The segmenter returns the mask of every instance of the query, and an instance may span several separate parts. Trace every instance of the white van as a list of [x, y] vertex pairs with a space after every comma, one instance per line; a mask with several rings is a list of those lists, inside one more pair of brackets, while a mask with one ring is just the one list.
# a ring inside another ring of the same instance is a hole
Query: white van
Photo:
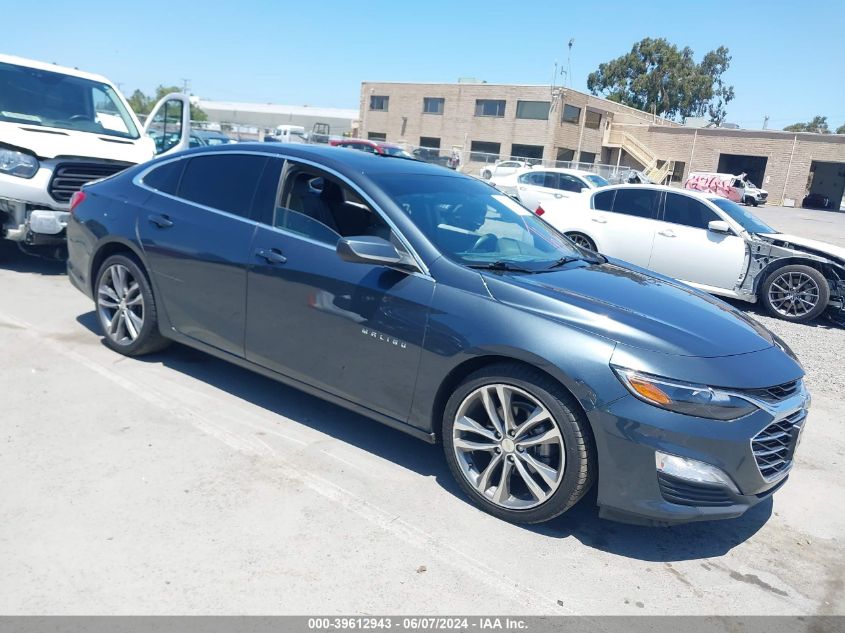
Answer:
[[169, 94], [156, 104], [143, 128], [125, 98], [109, 80], [100, 76], [51, 64], [0, 54], [0, 156], [0, 237], [18, 242], [22, 249], [31, 253], [61, 257], [64, 249], [66, 221], [71, 197], [83, 184], [112, 175], [132, 165], [150, 160], [156, 155], [189, 148], [190, 104], [187, 95]]
[[291, 125], [286, 124], [277, 126], [274, 130], [270, 140], [278, 142], [297, 143], [307, 143], [305, 128], [303, 126]]

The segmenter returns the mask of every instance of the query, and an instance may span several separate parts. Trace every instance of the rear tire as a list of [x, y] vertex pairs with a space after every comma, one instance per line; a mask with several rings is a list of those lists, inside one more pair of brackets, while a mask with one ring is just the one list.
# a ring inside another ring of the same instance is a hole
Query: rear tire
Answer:
[[482, 173], [482, 178], [486, 180], [490, 180], [492, 177], [492, 173], [488, 170], [484, 170]]
[[588, 420], [574, 398], [558, 383], [546, 374], [517, 363], [501, 363], [478, 370], [466, 378], [455, 390], [446, 404], [442, 424], [442, 438], [446, 460], [453, 475], [472, 503], [484, 511], [509, 522], [531, 524], [549, 520], [569, 510], [589, 490], [596, 476], [597, 468], [593, 439]]
[[788, 265], [777, 269], [766, 277], [759, 292], [761, 301], [770, 313], [777, 318], [793, 322], [806, 322], [816, 318], [826, 309], [830, 296], [830, 289], [827, 281], [819, 271], [807, 265]]
[[127, 356], [139, 356], [162, 350], [170, 344], [170, 340], [162, 336], [159, 330], [156, 305], [152, 290], [146, 275], [139, 262], [132, 255], [117, 254], [105, 259], [96, 275], [95, 296], [97, 318], [103, 331], [105, 344], [115, 351]]

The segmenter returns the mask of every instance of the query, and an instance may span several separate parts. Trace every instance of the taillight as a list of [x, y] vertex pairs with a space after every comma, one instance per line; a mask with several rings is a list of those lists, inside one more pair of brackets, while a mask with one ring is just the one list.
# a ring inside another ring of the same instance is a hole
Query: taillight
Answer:
[[540, 216], [544, 215], [545, 211], [542, 207], [543, 206], [537, 206], [539, 207], [535, 210], [535, 214], [538, 216]]
[[69, 210], [72, 215], [77, 206], [85, 200], [86, 196], [87, 195], [81, 190], [74, 193], [73, 194], [70, 200]]

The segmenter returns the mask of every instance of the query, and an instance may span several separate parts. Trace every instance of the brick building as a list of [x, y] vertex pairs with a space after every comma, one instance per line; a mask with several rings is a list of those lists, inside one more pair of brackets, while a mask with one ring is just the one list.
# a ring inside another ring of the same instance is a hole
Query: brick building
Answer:
[[359, 116], [362, 137], [463, 152], [466, 171], [475, 171], [494, 158], [523, 158], [551, 163], [558, 161], [633, 167], [643, 170], [655, 181], [680, 182], [692, 171], [746, 172], [752, 181], [768, 191], [771, 204], [799, 204], [808, 192], [819, 193], [831, 199], [831, 207], [838, 209], [845, 190], [845, 136], [713, 128], [690, 128], [645, 112], [567, 88], [531, 85], [498, 85], [482, 83], [427, 84], [363, 82]]

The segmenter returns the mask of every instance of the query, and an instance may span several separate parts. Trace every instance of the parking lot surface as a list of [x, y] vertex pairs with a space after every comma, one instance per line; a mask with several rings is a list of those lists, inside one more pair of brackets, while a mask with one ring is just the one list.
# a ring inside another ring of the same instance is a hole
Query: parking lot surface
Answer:
[[[4, 246], [0, 252], [0, 477], [4, 489], [0, 506], [0, 612], [7, 614], [411, 614], [845, 614], [845, 482], [845, 442], [842, 431], [844, 329], [827, 324], [791, 325], [764, 316], [754, 307], [736, 304], [782, 336], [803, 359], [815, 401], [790, 480], [775, 497], [736, 520], [659, 529], [628, 526], [599, 520], [590, 495], [568, 514], [542, 526], [515, 527], [478, 511], [465, 501], [452, 480], [438, 446], [432, 446], [257, 375], [180, 346], [143, 359], [124, 359], [101, 344], [91, 302], [68, 283], [61, 265], [24, 257]], [[845, 217], [829, 215], [837, 232], [845, 236]], [[773, 208], [759, 214], [780, 228], [777, 217]], [[832, 241], [829, 226], [820, 237]]]

